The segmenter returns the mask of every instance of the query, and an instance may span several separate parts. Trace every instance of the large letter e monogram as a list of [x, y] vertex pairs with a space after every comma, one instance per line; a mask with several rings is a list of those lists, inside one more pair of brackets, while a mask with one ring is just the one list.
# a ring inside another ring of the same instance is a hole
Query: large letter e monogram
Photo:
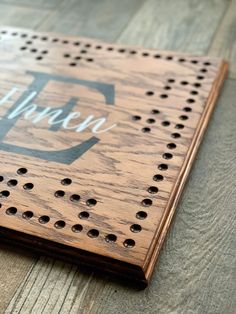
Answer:
[[[35, 98], [43, 89], [50, 80], [62, 82], [69, 84], [76, 84], [88, 87], [95, 90], [104, 95], [106, 105], [114, 105], [114, 85], [66, 77], [37, 72], [27, 71], [26, 73], [31, 75], [35, 78], [28, 88], [19, 98], [7, 112], [0, 122], [0, 149], [5, 151], [34, 157], [50, 161], [66, 164], [70, 164], [81, 156], [100, 140], [97, 137], [93, 136], [87, 140], [73, 147], [58, 151], [46, 151], [27, 148], [10, 144], [4, 143], [4, 139], [6, 135], [15, 124], [20, 117], [20, 115], [14, 116], [14, 113], [21, 104], [28, 100], [32, 103]], [[63, 109], [61, 111], [60, 118], [65, 118], [70, 112], [76, 104], [79, 98], [72, 97], [63, 107], [53, 109]], [[60, 127], [60, 123], [56, 125], [52, 125], [50, 130], [56, 132]], [[37, 107], [36, 111], [45, 109], [42, 107]], [[12, 116], [12, 118], [7, 118]]]

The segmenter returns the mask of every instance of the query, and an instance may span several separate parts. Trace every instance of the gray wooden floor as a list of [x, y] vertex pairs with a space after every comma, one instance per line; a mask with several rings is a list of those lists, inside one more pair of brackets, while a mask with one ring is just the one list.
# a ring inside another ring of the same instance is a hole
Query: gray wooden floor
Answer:
[[218, 103], [202, 145], [160, 256], [150, 287], [144, 291], [139, 292], [105, 279], [99, 279], [92, 274], [86, 274], [77, 267], [47, 258], [34, 256], [0, 246], [0, 313], [119, 313], [142, 313], [232, 314], [236, 312], [236, 138], [236, 0], [77, 0], [0, 0], [0, 24], [31, 28], [39, 30], [54, 31], [103, 39], [108, 41], [142, 45], [149, 47], [174, 50], [225, 57], [230, 63], [230, 72], [221, 97]]

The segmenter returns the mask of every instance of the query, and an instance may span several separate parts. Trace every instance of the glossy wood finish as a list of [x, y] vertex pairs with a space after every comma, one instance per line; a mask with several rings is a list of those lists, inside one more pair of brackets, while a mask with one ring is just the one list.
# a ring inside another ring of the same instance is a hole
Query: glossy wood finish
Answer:
[[[13, 313], [82, 313], [172, 313], [234, 313], [235, 305], [235, 227], [236, 218], [234, 208], [236, 201], [233, 182], [236, 175], [234, 152], [236, 148], [234, 137], [236, 131], [235, 118], [236, 108], [234, 104], [236, 90], [234, 79], [227, 79], [196, 158], [161, 251], [149, 288], [139, 292], [119, 284], [115, 281], [111, 282], [106, 277], [100, 279], [91, 272], [87, 275], [80, 267], [51, 258], [40, 257], [31, 253], [26, 254], [26, 250], [1, 244], [0, 249], [0, 275], [1, 289], [0, 312]], [[130, 12], [129, 20], [126, 25], [117, 25], [119, 36], [111, 36], [108, 41], [118, 40], [122, 35], [122, 44], [128, 43], [129, 36], [134, 32], [133, 43], [155, 48], [174, 49], [178, 46], [180, 51], [197, 51], [202, 54], [229, 58], [227, 45], [233, 43], [224, 40], [233, 36], [234, 27], [225, 28], [223, 33], [220, 27], [234, 1], [222, 0], [197, 1], [193, 0], [165, 1], [159, 0], [155, 2], [147, 0], [136, 12]], [[0, 0], [0, 15], [2, 25], [13, 25], [31, 28], [33, 22], [28, 18], [30, 12], [25, 4], [28, 0]], [[96, 23], [93, 27], [92, 37], [96, 38], [98, 33], [103, 39], [107, 38], [105, 27], [103, 35], [100, 31], [101, 25], [108, 15], [120, 21], [120, 16], [114, 11], [108, 11], [104, 9], [99, 12]], [[71, 1], [63, 0], [68, 9], [64, 11], [63, 20], [67, 19], [72, 9], [79, 14], [84, 0], [76, 0], [76, 5]], [[63, 33], [80, 35], [80, 28], [75, 27], [78, 17], [69, 24], [64, 24]], [[95, 1], [86, 0], [87, 10], [81, 18], [92, 22], [95, 17], [88, 14]], [[60, 11], [62, 6], [58, 1], [52, 1], [54, 7], [48, 11], [48, 20]], [[59, 17], [52, 26], [43, 28], [48, 31], [59, 28], [62, 22]], [[212, 41], [222, 41], [222, 49], [214, 52]], [[28, 8], [39, 7], [43, 9], [40, 2], [30, 1]], [[203, 27], [209, 23], [209, 16], [216, 21], [209, 27]], [[163, 42], [163, 32], [158, 31], [161, 26], [168, 39]], [[35, 10], [38, 20], [43, 11]], [[42, 22], [37, 22], [37, 29], [42, 30]], [[156, 2], [160, 4], [158, 8], [158, 14], [155, 14]], [[90, 37], [89, 33], [83, 27], [84, 35]], [[233, 69], [233, 59], [231, 59], [229, 68]], [[154, 7], [148, 11], [145, 6]], [[123, 10], [126, 14], [127, 10], [124, 5]], [[100, 0], [101, 6], [106, 1]], [[116, 4], [116, 0], [109, 1]], [[125, 2], [119, 1], [121, 6]]]
[[[96, 134], [100, 141], [69, 165], [54, 161], [3, 151], [1, 153], [1, 162], [4, 167], [1, 183], [1, 232], [4, 238], [53, 255], [89, 265], [93, 267], [111, 272], [145, 284], [149, 281], [161, 246], [198, 147], [212, 111], [226, 72], [226, 63], [209, 57], [199, 57], [160, 51], [110, 44], [84, 38], [67, 37], [56, 34], [38, 33], [22, 29], [1, 28], [1, 98], [15, 86], [25, 90], [33, 81], [32, 74], [26, 74], [26, 70], [49, 74], [54, 76], [34, 102], [43, 107], [49, 105], [53, 108], [59, 108], [73, 97], [80, 99], [72, 111], [81, 113], [81, 116], [69, 129], [60, 128], [57, 133], [50, 130], [46, 119], [37, 124], [28, 119], [20, 118], [5, 136], [4, 143], [31, 149], [52, 151], [67, 150], [89, 139], [93, 135], [91, 127], [79, 133], [71, 127], [80, 123], [91, 114], [97, 118], [106, 117], [105, 127], [115, 126], [106, 132]], [[114, 87], [114, 105], [112, 98], [113, 91], [102, 94], [94, 85], [86, 87], [84, 83], [66, 82], [71, 78]], [[4, 102], [1, 107], [1, 116], [9, 109], [9, 102]], [[20, 95], [16, 93], [12, 98], [16, 101]], [[28, 169], [23, 172], [18, 169]]]

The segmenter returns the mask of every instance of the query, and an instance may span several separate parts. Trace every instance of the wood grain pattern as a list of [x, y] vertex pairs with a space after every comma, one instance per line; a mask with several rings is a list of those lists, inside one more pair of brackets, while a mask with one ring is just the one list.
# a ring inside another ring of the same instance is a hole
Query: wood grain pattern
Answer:
[[46, 258], [41, 258], [32, 268], [21, 285], [8, 307], [6, 313], [93, 313], [151, 313], [209, 313], [214, 314], [226, 313], [233, 314], [235, 309], [235, 279], [236, 274], [235, 261], [235, 231], [236, 219], [235, 212], [232, 208], [236, 201], [235, 186], [235, 179], [236, 172], [234, 151], [236, 151], [236, 144], [234, 137], [236, 130], [235, 118], [236, 110], [234, 103], [236, 87], [235, 81], [228, 80], [212, 117], [212, 121], [202, 144], [175, 216], [162, 250], [153, 278], [152, 283], [148, 289], [138, 292], [105, 279], [100, 279], [91, 273], [87, 274], [78, 267]]
[[[47, 263], [42, 259], [34, 264], [34, 258], [23, 259], [24, 251], [20, 253], [8, 248], [5, 255], [1, 245], [0, 268], [1, 293], [0, 306], [0, 313], [4, 312], [4, 308], [11, 298], [15, 289], [21, 282], [23, 277], [32, 263], [32, 268], [17, 293], [9, 309], [10, 313], [28, 313], [26, 305], [37, 308], [38, 312], [48, 313], [48, 309], [55, 307], [54, 313], [60, 312], [67, 313], [130, 313], [134, 311], [138, 313], [230, 313], [234, 313], [235, 287], [234, 273], [235, 257], [234, 240], [235, 221], [234, 212], [235, 196], [233, 183], [235, 176], [234, 160], [232, 152], [236, 150], [234, 141], [235, 127], [235, 108], [234, 103], [236, 87], [234, 81], [227, 81], [223, 94], [214, 114], [208, 131], [202, 145], [181, 202], [169, 233], [163, 247], [151, 286], [143, 293], [138, 293], [114, 283], [109, 283], [106, 279], [98, 281], [94, 275], [88, 283], [88, 278], [78, 267], [69, 272], [71, 265], [50, 261], [50, 271], [44, 272]], [[183, 43], [186, 50], [195, 44], [195, 36], [202, 36], [206, 42], [202, 46], [206, 47], [210, 46], [211, 37], [205, 36], [208, 32], [207, 27], [196, 28], [194, 33], [189, 36], [188, 27], [178, 35], [178, 41]], [[132, 42], [142, 44], [141, 36], [144, 42], [155, 33], [160, 35], [154, 21], [148, 31], [138, 32], [134, 30], [139, 27], [140, 19], [135, 22], [125, 35], [130, 36], [130, 32], [134, 32], [138, 35]], [[185, 15], [191, 29], [192, 15], [192, 8], [188, 7], [188, 0], [185, 7], [188, 11], [176, 5], [174, 15]], [[171, 34], [177, 30], [171, 26], [173, 21], [168, 9], [160, 13], [167, 15], [162, 24], [170, 25], [168, 37], [171, 44], [176, 38]], [[12, 11], [12, 7], [8, 6], [4, 14], [9, 17], [5, 23], [17, 26], [19, 15], [17, 11], [9, 16], [7, 10]], [[205, 7], [205, 11], [211, 19], [214, 8], [207, 6], [206, 1], [201, 1]], [[31, 27], [31, 18], [24, 17], [19, 24]], [[205, 14], [199, 14], [198, 19], [203, 26], [208, 23]], [[211, 26], [209, 31], [217, 33], [218, 21]], [[156, 20], [158, 14], [146, 16], [147, 20]], [[64, 29], [68, 33], [74, 34], [74, 25], [68, 25], [72, 29]], [[43, 283], [43, 290], [38, 284], [37, 275]], [[175, 6], [175, 2], [167, 3], [169, 8]], [[229, 2], [224, 0], [225, 8]], [[24, 289], [26, 280], [28, 289]], [[211, 225], [206, 223], [211, 218]], [[222, 233], [221, 229], [225, 231], [221, 240]], [[28, 10], [29, 15], [34, 10]], [[61, 20], [55, 20], [59, 25]], [[19, 308], [19, 302], [24, 306]], [[212, 252], [212, 245], [216, 248]], [[215, 240], [218, 236], [221, 241]], [[61, 10], [59, 5], [56, 10]], [[36, 4], [31, 2], [32, 6]]]
[[231, 1], [226, 13], [223, 18], [218, 30], [211, 45], [209, 49], [209, 54], [213, 56], [221, 56], [226, 58], [230, 61], [229, 77], [236, 79], [236, 38], [235, 34], [236, 28], [236, 0]]
[[7, 307], [10, 300], [13, 295], [18, 288], [20, 282], [24, 281], [26, 275], [33, 265], [32, 263], [35, 262], [37, 257], [32, 255], [32, 252], [28, 254], [25, 250], [19, 250], [15, 247], [11, 250], [7, 244], [7, 246], [1, 243], [0, 248], [0, 259], [1, 263], [0, 272], [0, 287], [1, 291], [0, 306], [0, 313], [3, 313]]
[[[91, 298], [92, 313], [128, 313], [132, 312], [141, 313], [209, 313], [213, 314], [228, 313], [233, 314], [235, 310], [235, 287], [236, 267], [235, 236], [236, 216], [234, 205], [236, 201], [235, 188], [235, 177], [236, 173], [235, 158], [236, 144], [234, 138], [236, 127], [235, 121], [236, 109], [234, 102], [236, 91], [236, 81], [228, 80], [214, 112], [210, 125], [202, 144], [197, 158], [194, 165], [171, 227], [165, 242], [149, 289], [139, 293], [134, 292], [129, 289], [121, 288], [113, 283], [104, 288], [101, 286], [102, 294], [98, 293], [94, 299], [93, 288], [87, 290], [87, 299], [81, 302], [80, 309], [86, 306], [88, 298]], [[51, 294], [52, 301], [55, 295]], [[66, 305], [70, 303], [68, 298]], [[79, 274], [76, 278], [80, 278]]]
[[60, 7], [60, 10], [57, 10], [51, 13], [40, 26], [38, 30], [45, 31], [53, 31], [76, 35], [102, 39], [104, 40], [113, 41], [118, 37], [128, 23], [130, 19], [141, 7], [145, 1], [141, 0], [105, 0], [101, 1], [85, 0], [73, 0], [71, 1], [64, 1]]
[[32, 29], [37, 28], [37, 27], [46, 17], [49, 12], [45, 9], [39, 8], [35, 8], [16, 6], [0, 3], [0, 17], [1, 25], [12, 25], [12, 21], [14, 21], [14, 26], [17, 27], [25, 27], [28, 25], [30, 25]]
[[[41, 121], [36, 112], [33, 113], [33, 125], [29, 114], [9, 125], [14, 111], [6, 100], [1, 102], [1, 112], [4, 117], [1, 134], [3, 138], [1, 160], [6, 170], [2, 173], [1, 232], [4, 240], [10, 239], [18, 244], [23, 241], [24, 245], [68, 259], [106, 270], [145, 284], [150, 280], [155, 262], [185, 181], [208, 121], [225, 74], [227, 64], [215, 59], [154, 51], [103, 43], [81, 38], [64, 37], [56, 34], [46, 34], [16, 29], [2, 29], [1, 37], [2, 99], [12, 87], [20, 87], [21, 91], [11, 96], [16, 111], [39, 85], [43, 88], [34, 100], [40, 106], [39, 113], [49, 104], [53, 115], [56, 109], [76, 98], [76, 102], [66, 115], [79, 110], [80, 119], [69, 125], [71, 119], [56, 132], [48, 131], [47, 119], [37, 124], [35, 117]], [[79, 139], [81, 147], [94, 134], [97, 119], [90, 129], [87, 124], [79, 134], [76, 128], [83, 126], [83, 120], [90, 115], [94, 118], [106, 117], [107, 132], [97, 132], [99, 143], [70, 160], [71, 154], [75, 155]], [[63, 157], [55, 159], [56, 151], [63, 152]], [[50, 146], [45, 157], [40, 157], [45, 148]], [[50, 76], [50, 80], [46, 85], [42, 78]], [[63, 183], [63, 178], [68, 178], [69, 183]], [[25, 156], [22, 164], [22, 148]]]
[[[117, 9], [117, 1], [111, 1], [116, 8], [114, 11], [111, 6], [110, 14], [112, 14], [111, 25], [108, 25], [100, 22], [105, 20], [104, 15], [107, 21], [107, 11], [106, 6], [103, 5], [103, 1], [99, 1], [101, 10], [97, 11], [97, 9], [88, 19], [88, 16], [92, 9], [94, 1], [86, 0], [84, 7], [83, 14], [80, 14], [81, 6], [77, 6], [77, 19], [71, 23], [64, 23], [62, 31], [73, 34], [79, 33], [81, 28], [77, 29], [75, 25], [79, 20], [84, 19], [83, 35], [96, 37], [98, 32], [101, 38], [107, 38], [107, 40], [112, 41], [123, 29], [127, 25], [124, 22], [128, 24], [129, 20], [139, 7], [131, 9], [130, 5], [134, 6], [136, 2], [130, 1], [124, 6]], [[0, 281], [4, 286], [4, 290], [1, 294], [0, 307], [0, 312], [2, 312], [11, 298], [16, 288], [24, 277], [34, 264], [35, 260], [28, 258], [23, 261], [21, 256], [25, 253], [17, 251], [9, 249], [2, 249], [1, 262], [5, 264], [0, 266]], [[36, 21], [39, 27], [42, 23], [43, 19], [38, 24], [38, 19], [41, 15], [41, 11], [34, 8], [42, 4], [45, 5], [45, 1], [29, 2], [26, 0], [23, 6], [21, 6], [21, 0], [16, 0], [8, 5], [1, 6], [1, 21], [2, 25], [6, 24], [8, 25], [32, 27]], [[61, 19], [71, 20], [67, 18], [67, 17], [71, 10], [70, 1], [64, 1], [64, 15], [62, 18], [59, 13], [57, 15], [58, 19], [52, 17], [54, 21], [54, 29], [58, 30], [62, 22]], [[48, 1], [46, 5], [49, 6], [56, 4], [56, 8], [52, 9], [50, 16], [54, 16], [55, 11], [61, 12], [61, 6], [57, 1]], [[23, 266], [18, 268], [19, 274], [12, 272], [12, 263]], [[114, 18], [116, 20], [115, 24], [116, 28], [112, 27], [112, 32], [109, 32], [109, 37], [107, 32], [113, 25]], [[92, 21], [94, 18], [99, 22], [93, 27]], [[42, 27], [48, 31], [50, 27], [46, 28], [47, 19]], [[128, 17], [127, 15], [127, 5], [130, 8]], [[18, 4], [19, 10], [17, 10], [16, 4]], [[120, 12], [119, 17], [117, 14], [118, 10]], [[121, 17], [126, 16], [125, 20]], [[29, 8], [25, 8], [26, 4]], [[44, 14], [42, 18], [46, 18]], [[43, 10], [43, 15], [45, 11]]]
[[[0, 258], [1, 262], [0, 273], [0, 280], [2, 292], [1, 291], [0, 306], [0, 312], [2, 313], [7, 306], [11, 297], [14, 293], [18, 286], [21, 281], [30, 269], [35, 261], [35, 257], [31, 255], [28, 257], [24, 251], [15, 250], [10, 250], [9, 247], [3, 247], [1, 244], [1, 249]], [[12, 25], [22, 27], [26, 27], [37, 28], [47, 16], [49, 12], [47, 8], [37, 5], [41, 1], [28, 1], [28, 5], [26, 7], [26, 2], [16, 1], [10, 3], [9, 1], [0, 1], [0, 21], [1, 25]], [[17, 265], [16, 269], [13, 265]], [[52, 3], [52, 1], [48, 2], [46, 3]]]
[[13, 7], [17, 6], [24, 7], [28, 7], [26, 6], [33, 8], [41, 8], [54, 9], [61, 5], [61, 2], [62, 4], [63, 0], [52, 0], [48, 1], [44, 0], [33, 1], [29, 0], [1, 0], [2, 3], [8, 4], [13, 6]]
[[197, 1], [193, 0], [189, 1], [181, 0], [174, 1], [170, 0], [162, 0], [158, 1], [154, 0], [149, 0], [144, 4], [142, 8], [133, 18], [129, 24], [124, 30], [119, 38], [118, 42], [126, 44], [136, 44], [143, 45], [147, 47], [170, 50], [174, 50], [192, 53], [205, 54], [210, 42], [214, 35], [219, 22], [227, 6], [227, 1], [216, 0], [204, 1]]

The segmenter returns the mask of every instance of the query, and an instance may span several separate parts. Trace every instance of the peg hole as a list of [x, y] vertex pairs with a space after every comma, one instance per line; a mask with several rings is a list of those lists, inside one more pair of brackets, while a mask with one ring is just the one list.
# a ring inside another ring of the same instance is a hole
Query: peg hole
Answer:
[[113, 234], [108, 234], [107, 236], [106, 234], [105, 241], [109, 243], [113, 243], [116, 242], [117, 238], [117, 236]]
[[65, 221], [61, 220], [58, 220], [54, 225], [55, 228], [60, 229], [64, 228], [66, 224]]
[[123, 245], [127, 248], [131, 248], [135, 246], [135, 241], [132, 239], [126, 239], [123, 243]]
[[17, 208], [15, 207], [10, 207], [6, 210], [6, 214], [9, 215], [15, 215], [17, 212]]
[[158, 169], [162, 171], [164, 171], [168, 169], [168, 165], [166, 164], [160, 164], [159, 166], [158, 164]]
[[154, 186], [150, 186], [148, 189], [148, 192], [152, 194], [156, 194], [158, 192], [158, 188]]
[[34, 188], [34, 184], [32, 183], [28, 183], [24, 184], [23, 188], [26, 190], [32, 190]]
[[55, 197], [59, 198], [64, 197], [65, 193], [63, 190], [57, 190], [54, 195], [55, 195]]
[[38, 219], [41, 224], [45, 224], [49, 222], [50, 221], [50, 217], [46, 215], [41, 216], [39, 219]]
[[13, 187], [17, 185], [18, 183], [18, 181], [14, 179], [12, 179], [8, 181], [7, 184], [8, 186]]
[[143, 199], [141, 203], [142, 203], [143, 206], [148, 207], [152, 205], [153, 203], [151, 199], [145, 198], [147, 199]]
[[9, 197], [10, 193], [8, 190], [4, 190], [0, 192], [0, 197], [6, 198]]
[[141, 231], [142, 229], [142, 227], [138, 224], [133, 224], [132, 226], [131, 224], [130, 230], [135, 233], [137, 233]]
[[158, 174], [157, 174], [153, 176], [153, 180], [158, 182], [159, 181], [163, 181], [164, 177], [162, 175]]
[[178, 133], [173, 133], [172, 132], [171, 137], [176, 138], [180, 138], [182, 136]]
[[95, 238], [99, 236], [99, 231], [95, 229], [92, 229], [88, 231], [87, 235], [91, 238]]
[[174, 143], [168, 143], [167, 146], [167, 148], [171, 149], [175, 149], [176, 148], [176, 144]]
[[142, 220], [146, 219], [147, 217], [147, 213], [144, 211], [140, 211], [136, 213], [136, 218]]
[[76, 194], [72, 194], [74, 195], [71, 195], [70, 200], [73, 202], [78, 202], [80, 199], [80, 195]]
[[88, 219], [89, 217], [89, 213], [85, 211], [84, 211], [80, 213], [79, 216], [80, 219]]
[[86, 203], [88, 206], [94, 206], [98, 203], [97, 202], [95, 199], [91, 198], [92, 199], [88, 199]]
[[74, 224], [76, 225], [73, 225], [71, 229], [72, 229], [73, 232], [78, 233], [82, 231], [83, 229], [82, 225], [78, 224]]
[[170, 153], [164, 153], [163, 156], [163, 158], [168, 160], [173, 158], [173, 155]]
[[25, 174], [29, 171], [25, 168], [19, 168], [17, 171], [18, 174], [21, 175]]
[[63, 178], [65, 179], [61, 180], [61, 184], [67, 186], [72, 184], [72, 180], [69, 178]]
[[143, 129], [142, 127], [142, 132], [145, 133], [150, 133], [151, 131], [152, 130], [148, 127], [144, 127]]
[[33, 216], [33, 212], [31, 211], [25, 211], [22, 215], [23, 218], [26, 219], [31, 219]]

